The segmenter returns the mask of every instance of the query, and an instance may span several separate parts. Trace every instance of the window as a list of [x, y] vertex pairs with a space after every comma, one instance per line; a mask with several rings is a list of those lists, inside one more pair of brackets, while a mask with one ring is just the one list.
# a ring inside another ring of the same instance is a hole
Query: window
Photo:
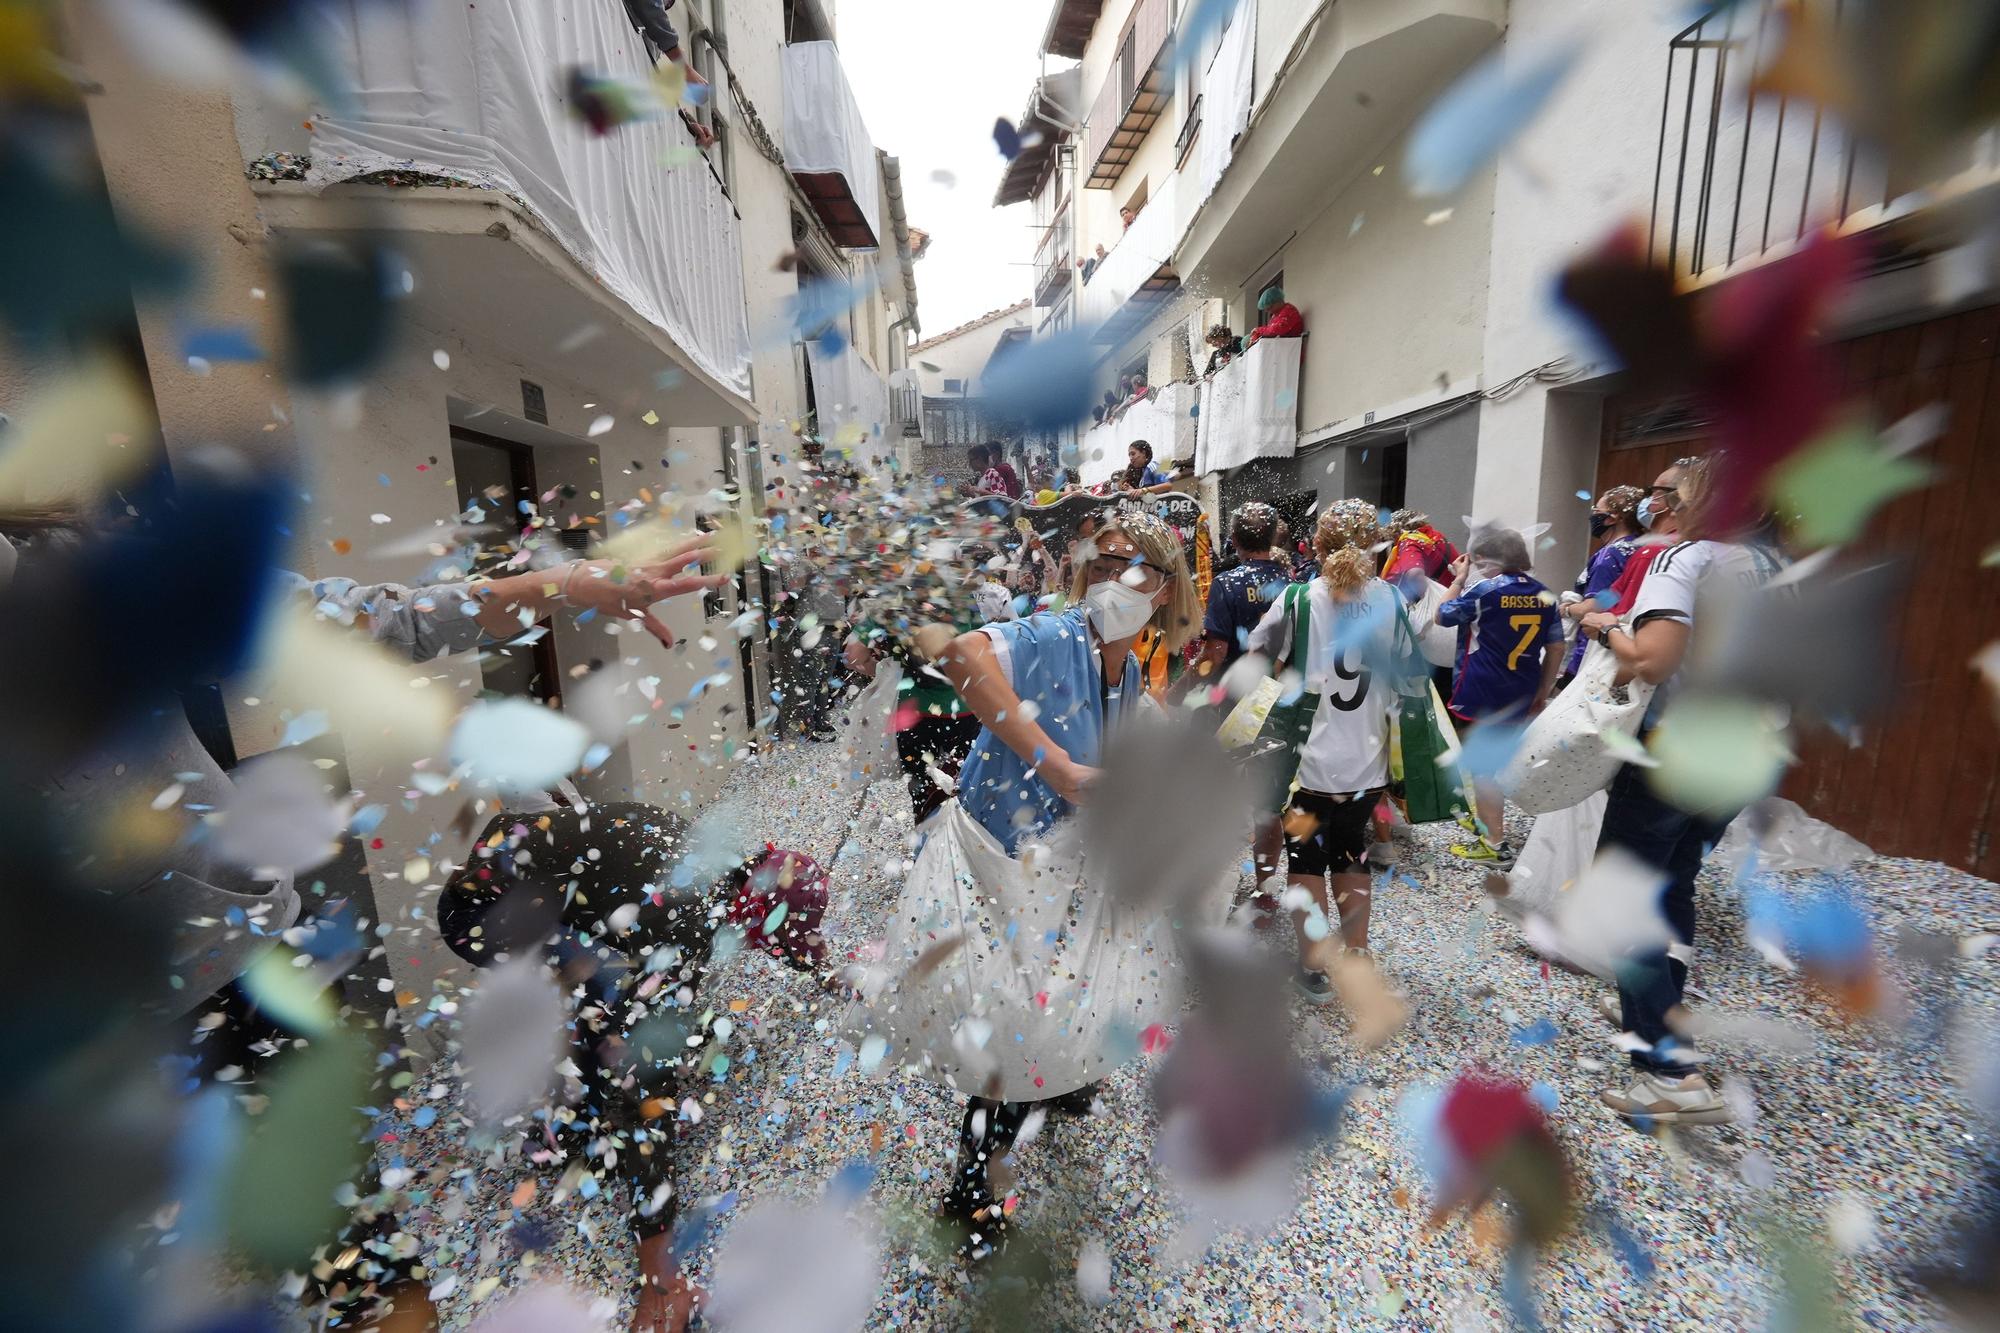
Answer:
[[943, 382], [943, 391], [947, 394], [964, 394], [964, 383], [962, 379], [956, 378], [946, 378]]

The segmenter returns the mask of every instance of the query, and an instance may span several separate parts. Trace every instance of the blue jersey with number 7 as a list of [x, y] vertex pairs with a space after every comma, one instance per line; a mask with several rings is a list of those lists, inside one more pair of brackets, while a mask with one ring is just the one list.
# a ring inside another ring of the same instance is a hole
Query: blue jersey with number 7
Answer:
[[1544, 585], [1526, 574], [1502, 573], [1469, 587], [1459, 596], [1444, 603], [1437, 613], [1438, 624], [1458, 628], [1458, 656], [1450, 711], [1467, 719], [1510, 713], [1525, 714], [1539, 688], [1544, 651], [1560, 651], [1563, 638], [1554, 599]]

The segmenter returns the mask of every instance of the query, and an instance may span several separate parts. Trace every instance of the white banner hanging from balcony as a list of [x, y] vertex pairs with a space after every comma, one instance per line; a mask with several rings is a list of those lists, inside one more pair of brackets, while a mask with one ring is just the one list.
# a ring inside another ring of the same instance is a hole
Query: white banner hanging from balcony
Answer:
[[1233, 156], [1235, 140], [1249, 125], [1254, 91], [1254, 60], [1256, 45], [1257, 0], [1239, 0], [1219, 47], [1201, 82], [1202, 123], [1197, 150], [1196, 207], [1205, 202], [1219, 183]]
[[1086, 281], [1082, 298], [1083, 324], [1095, 326], [1112, 317], [1171, 260], [1178, 240], [1176, 205], [1176, 177], [1168, 174], [1104, 260], [1099, 263]]
[[1274, 338], [1260, 340], [1204, 384], [1197, 433], [1197, 474], [1204, 475], [1231, 468], [1261, 457], [1290, 456], [1296, 451], [1298, 437], [1297, 416], [1303, 338]]
[[1128, 466], [1128, 449], [1133, 442], [1143, 440], [1153, 446], [1156, 464], [1164, 473], [1173, 459], [1192, 456], [1195, 440], [1195, 422], [1189, 411], [1194, 406], [1194, 386], [1173, 383], [1159, 389], [1151, 399], [1130, 405], [1116, 421], [1093, 427], [1079, 439], [1079, 478], [1087, 488], [1108, 480]]
[[792, 43], [784, 48], [784, 150], [787, 168], [798, 176], [838, 176], [846, 183], [848, 202], [858, 213], [869, 235], [880, 240], [879, 212], [880, 180], [874, 144], [854, 97], [833, 41]]
[[737, 216], [677, 115], [629, 124], [596, 136], [569, 107], [562, 72], [574, 68], [638, 83], [651, 78], [647, 52], [620, 4], [601, 0], [484, 0], [476, 5], [385, 5], [356, 0], [332, 0], [319, 11], [328, 38], [323, 48], [354, 86], [346, 105], [314, 113], [309, 183], [322, 187], [384, 170], [435, 177], [506, 195], [525, 207], [604, 288], [665, 335], [728, 391], [748, 400], [750, 351]]

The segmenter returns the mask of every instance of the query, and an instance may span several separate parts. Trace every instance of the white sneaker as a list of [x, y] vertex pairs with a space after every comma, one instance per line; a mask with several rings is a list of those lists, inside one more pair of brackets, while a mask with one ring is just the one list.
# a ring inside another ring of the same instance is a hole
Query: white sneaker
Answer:
[[1398, 850], [1392, 841], [1371, 843], [1365, 860], [1372, 869], [1388, 869], [1396, 865], [1398, 860]]
[[1619, 1031], [1625, 1031], [1623, 1019], [1622, 1004], [1618, 996], [1614, 994], [1600, 994], [1597, 1004], [1597, 1011], [1612, 1028]]
[[1679, 1124], [1718, 1125], [1734, 1122], [1735, 1116], [1722, 1097], [1699, 1073], [1676, 1079], [1642, 1071], [1631, 1086], [1623, 1091], [1608, 1090], [1600, 1093], [1600, 1099], [1608, 1107], [1627, 1120]]

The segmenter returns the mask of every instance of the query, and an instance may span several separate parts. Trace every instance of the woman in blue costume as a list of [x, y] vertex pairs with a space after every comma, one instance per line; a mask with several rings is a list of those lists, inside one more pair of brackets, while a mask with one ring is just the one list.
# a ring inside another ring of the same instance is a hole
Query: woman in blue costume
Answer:
[[[1162, 631], [1170, 652], [1178, 652], [1199, 626], [1202, 609], [1187, 570], [1181, 542], [1161, 520], [1142, 513], [1122, 513], [1079, 546], [1069, 608], [971, 631], [954, 641], [938, 665], [983, 725], [959, 778], [957, 798], [964, 809], [1012, 854], [1023, 841], [1041, 836], [1090, 796], [1106, 731], [1138, 704], [1144, 692], [1132, 645], [1149, 625]], [[1033, 1110], [1088, 1110], [1091, 1087], [1048, 1102], [1008, 1102], [972, 1097], [945, 1212], [968, 1232], [965, 1253], [979, 1258], [995, 1250], [1005, 1234], [1005, 1198], [997, 1196], [988, 1177], [989, 1164], [1009, 1153], [1023, 1122]]]

